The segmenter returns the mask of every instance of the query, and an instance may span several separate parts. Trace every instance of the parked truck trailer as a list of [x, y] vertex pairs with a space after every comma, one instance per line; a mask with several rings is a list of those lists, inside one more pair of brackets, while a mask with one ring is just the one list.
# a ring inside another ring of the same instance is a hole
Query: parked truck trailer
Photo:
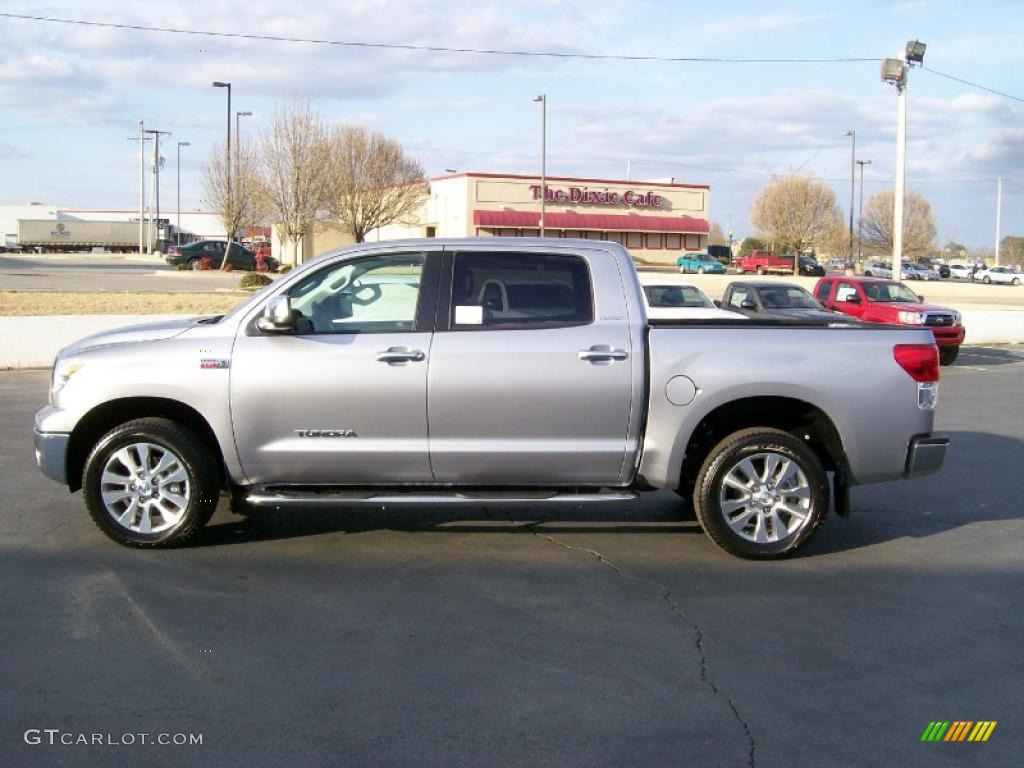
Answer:
[[[137, 221], [46, 220], [18, 219], [18, 243], [19, 248], [40, 248], [48, 251], [59, 252], [96, 248], [103, 248], [115, 252], [128, 252], [137, 251], [139, 247], [139, 225]], [[147, 230], [144, 236], [150, 236]]]

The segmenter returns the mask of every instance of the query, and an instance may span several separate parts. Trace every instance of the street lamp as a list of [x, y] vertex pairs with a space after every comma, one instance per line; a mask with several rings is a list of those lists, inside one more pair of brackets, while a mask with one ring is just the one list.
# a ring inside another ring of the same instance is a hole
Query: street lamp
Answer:
[[[232, 186], [231, 161], [231, 83], [218, 81], [213, 81], [212, 87], [227, 88], [227, 133], [225, 163], [225, 172], [227, 183], [226, 191], [228, 206], [230, 210], [230, 202]], [[233, 233], [228, 232], [228, 239], [229, 245], [233, 238]]]
[[534, 102], [540, 102], [542, 110], [541, 172], [541, 212], [539, 226], [540, 237], [545, 237], [546, 190], [546, 94], [540, 94], [534, 98]]
[[907, 82], [909, 70], [915, 65], [922, 65], [927, 45], [915, 40], [907, 43], [903, 59], [888, 58], [883, 61], [881, 69], [881, 78], [895, 86], [898, 91], [897, 158], [894, 197], [892, 266], [894, 279], [899, 280], [902, 274], [903, 228], [905, 182], [906, 126], [907, 114]]
[[855, 174], [856, 138], [856, 129], [848, 129], [845, 135], [851, 136], [851, 175], [850, 179], [851, 183], [849, 224], [849, 240], [848, 259], [852, 262], [854, 253], [853, 244], [854, 200]]
[[186, 146], [190, 146], [190, 142], [183, 142], [179, 141], [177, 144], [177, 169], [176, 173], [177, 189], [177, 213], [176, 236], [176, 244], [180, 246], [181, 242], [181, 228], [180, 215], [181, 211], [180, 200], [180, 167], [181, 147]]
[[862, 246], [862, 228], [863, 206], [864, 172], [864, 165], [871, 164], [872, 160], [857, 160], [856, 162], [860, 167], [860, 198], [859, 209], [857, 242], [858, 246], [858, 260], [863, 259]]

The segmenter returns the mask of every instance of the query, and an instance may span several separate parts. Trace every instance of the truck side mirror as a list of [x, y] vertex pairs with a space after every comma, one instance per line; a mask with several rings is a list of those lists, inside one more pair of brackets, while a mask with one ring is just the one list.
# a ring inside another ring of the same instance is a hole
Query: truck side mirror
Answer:
[[757, 304], [753, 300], [748, 298], [743, 300], [740, 305], [742, 309], [751, 310], [757, 310]]
[[851, 293], [843, 300], [848, 303], [852, 303], [857, 304], [861, 303], [861, 298], [859, 294], [855, 293]]
[[271, 298], [264, 310], [263, 315], [257, 319], [257, 328], [261, 331], [267, 333], [286, 333], [295, 331], [295, 316], [290, 304], [290, 298], [284, 294]]
[[917, 298], [919, 302], [923, 303], [925, 300], [924, 296], [922, 295], [917, 295]]

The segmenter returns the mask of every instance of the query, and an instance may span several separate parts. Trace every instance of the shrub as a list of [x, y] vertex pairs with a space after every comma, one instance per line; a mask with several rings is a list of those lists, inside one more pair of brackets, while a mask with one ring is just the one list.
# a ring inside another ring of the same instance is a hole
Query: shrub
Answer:
[[188, 269], [188, 265], [186, 264], [178, 264], [176, 268], [179, 271], [187, 271]]
[[273, 281], [266, 274], [254, 272], [250, 272], [245, 274], [241, 279], [239, 285], [239, 289], [250, 290], [254, 290], [269, 284]]
[[281, 275], [291, 271], [293, 267], [290, 265], [283, 265], [279, 267], [278, 271]]

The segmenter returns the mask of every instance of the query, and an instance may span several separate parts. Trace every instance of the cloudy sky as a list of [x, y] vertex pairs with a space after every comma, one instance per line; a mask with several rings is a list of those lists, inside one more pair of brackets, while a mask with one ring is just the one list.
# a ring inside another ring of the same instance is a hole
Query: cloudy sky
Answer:
[[[176, 141], [192, 143], [182, 150], [182, 207], [201, 208], [201, 166], [226, 129], [225, 92], [210, 85], [215, 79], [233, 83], [233, 109], [255, 113], [243, 121], [243, 135], [254, 136], [279, 101], [307, 97], [329, 121], [363, 123], [399, 139], [433, 176], [445, 170], [538, 173], [541, 111], [533, 96], [548, 95], [548, 175], [624, 178], [630, 160], [633, 178], [710, 184], [712, 219], [748, 235], [751, 199], [774, 175], [798, 172], [828, 180], [846, 211], [850, 201], [850, 140], [845, 130], [856, 129], [858, 158], [872, 161], [865, 172], [865, 197], [893, 185], [897, 91], [879, 80], [879, 62], [787, 63], [653, 62], [449, 53], [240, 39], [71, 25], [0, 17], [0, 203], [42, 202], [79, 207], [137, 207], [138, 179], [137, 121], [173, 133], [165, 141], [162, 200], [173, 206]], [[994, 241], [996, 177], [1003, 176], [1003, 233], [1024, 234], [1024, 103], [941, 77], [937, 71], [1024, 99], [1024, 7], [1019, 0], [909, 0], [905, 2], [691, 2], [687, 0], [548, 0], [507, 3], [457, 0], [288, 0], [141, 2], [3, 0], [0, 12], [133, 25], [370, 43], [656, 57], [873, 59], [899, 55], [909, 38], [927, 42], [926, 69], [912, 71], [909, 91], [908, 186], [928, 196], [937, 213], [940, 239], [990, 247]]]

